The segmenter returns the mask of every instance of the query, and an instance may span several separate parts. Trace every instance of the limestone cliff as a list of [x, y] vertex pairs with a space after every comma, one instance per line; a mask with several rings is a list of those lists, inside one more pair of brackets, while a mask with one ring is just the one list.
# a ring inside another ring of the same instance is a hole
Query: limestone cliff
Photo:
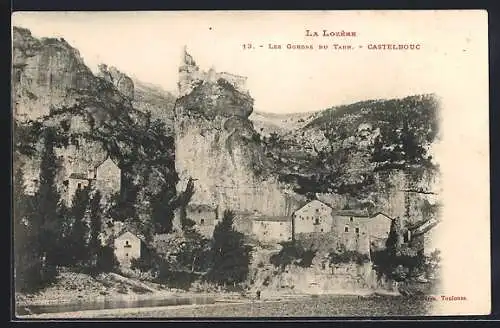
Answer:
[[[156, 195], [168, 189], [167, 185], [171, 184], [170, 189], [175, 190], [176, 177], [173, 162], [173, 139], [158, 120], [133, 107], [134, 85], [132, 79], [115, 68], [101, 65], [99, 74], [94, 75], [84, 63], [78, 51], [62, 39], [46, 38], [39, 39], [32, 36], [28, 29], [13, 27], [13, 82], [12, 94], [15, 127], [14, 131], [15, 147], [19, 161], [14, 165], [23, 165], [27, 188], [32, 192], [35, 188], [39, 173], [40, 157], [43, 147], [44, 131], [51, 127], [56, 133], [56, 139], [53, 145], [58, 161], [57, 187], [63, 192], [71, 174], [84, 175], [91, 169], [109, 157], [121, 170], [121, 176], [112, 177], [122, 182], [125, 205], [133, 208], [138, 202], [147, 203]], [[135, 214], [129, 211], [118, 215], [122, 220]]]
[[49, 38], [35, 39], [27, 29], [14, 27], [13, 32], [13, 72], [12, 72], [14, 112], [17, 120], [34, 120], [48, 114], [52, 108], [75, 105], [75, 94], [82, 90], [91, 89], [94, 77], [91, 71], [85, 65], [78, 51], [62, 39]]
[[[180, 70], [181, 74], [179, 84], [181, 91], [186, 93], [177, 100], [175, 110], [175, 129], [176, 169], [180, 178], [178, 191], [184, 190], [188, 178], [194, 178], [195, 192], [190, 203], [218, 206], [220, 211], [227, 209], [249, 213], [258, 212], [270, 215], [289, 215], [295, 208], [293, 193], [288, 194], [285, 187], [274, 178], [267, 175], [270, 164], [256, 138], [257, 134], [248, 118], [253, 110], [253, 100], [247, 91], [241, 90], [241, 85], [235, 85], [224, 78], [214, 79], [200, 79], [199, 76], [203, 76], [190, 55], [186, 54], [184, 62]], [[186, 74], [186, 72], [195, 72], [195, 77]], [[210, 76], [219, 76], [213, 71]]]
[[116, 68], [112, 66], [108, 68], [107, 64], [101, 64], [98, 66], [99, 72], [98, 76], [103, 78], [107, 81], [113, 84], [117, 89], [119, 91], [130, 100], [134, 100], [134, 84], [131, 78], [121, 72]]

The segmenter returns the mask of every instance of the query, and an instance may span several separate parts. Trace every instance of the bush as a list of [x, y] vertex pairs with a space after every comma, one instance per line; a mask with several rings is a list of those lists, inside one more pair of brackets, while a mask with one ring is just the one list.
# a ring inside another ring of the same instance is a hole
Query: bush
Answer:
[[251, 247], [245, 243], [245, 235], [233, 229], [233, 221], [235, 216], [233, 212], [226, 210], [224, 214], [221, 222], [216, 225], [213, 235], [213, 243], [211, 249], [210, 264], [210, 268], [207, 274], [207, 280], [214, 283], [221, 285], [231, 284], [235, 285], [245, 281], [249, 272], [249, 266], [251, 258]]
[[16, 288], [21, 292], [35, 292], [55, 282], [57, 277], [58, 273], [56, 266], [51, 265], [47, 265], [43, 267], [39, 261], [25, 267], [23, 271], [16, 271]]
[[305, 249], [303, 246], [292, 241], [288, 242], [281, 242], [282, 248], [279, 253], [275, 254], [271, 256], [270, 261], [275, 267], [279, 267], [283, 269], [287, 266], [292, 264], [297, 265], [304, 268], [312, 266], [312, 262], [316, 254], [316, 250]]
[[361, 265], [370, 261], [369, 255], [360, 253], [356, 251], [349, 251], [344, 248], [336, 251], [330, 251], [329, 256], [330, 264], [354, 263]]
[[114, 253], [114, 249], [112, 247], [108, 246], [102, 246], [98, 251], [97, 257], [96, 270], [99, 272], [111, 272], [116, 271], [119, 266], [119, 262]]

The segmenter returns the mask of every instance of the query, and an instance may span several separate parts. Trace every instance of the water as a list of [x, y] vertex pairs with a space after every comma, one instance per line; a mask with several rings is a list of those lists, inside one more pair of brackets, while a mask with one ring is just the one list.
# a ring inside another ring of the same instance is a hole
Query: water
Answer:
[[151, 299], [129, 300], [110, 300], [90, 302], [84, 301], [77, 303], [43, 305], [25, 306], [18, 306], [17, 312], [19, 315], [50, 313], [73, 312], [77, 311], [94, 310], [129, 308], [158, 307], [182, 305], [207, 304], [211, 304], [215, 303], [215, 299], [210, 297], [172, 297], [164, 299]]
[[[159, 300], [130, 301], [126, 302], [116, 301], [104, 303], [63, 305], [58, 305], [43, 307], [32, 307], [33, 313], [54, 313], [58, 312], [121, 308], [162, 307], [154, 309], [149, 309], [138, 313], [134, 311], [115, 313], [92, 313], [88, 315], [82, 313], [81, 317], [96, 318], [169, 318], [173, 317], [184, 318], [231, 317], [317, 317], [369, 317], [429, 315], [432, 311], [432, 303], [417, 299], [389, 296], [373, 297], [339, 296], [324, 296], [320, 295], [315, 297], [304, 297], [296, 299], [287, 299], [279, 301], [260, 301], [240, 303], [215, 303], [214, 299], [205, 297], [195, 298], [174, 298]], [[202, 306], [192, 307], [176, 307], [172, 305], [188, 305], [191, 304], [199, 304]], [[202, 304], [215, 304], [208, 306]]]

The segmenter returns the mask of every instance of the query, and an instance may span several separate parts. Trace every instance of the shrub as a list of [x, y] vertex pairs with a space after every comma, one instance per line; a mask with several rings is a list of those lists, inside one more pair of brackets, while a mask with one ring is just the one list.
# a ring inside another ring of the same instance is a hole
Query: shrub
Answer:
[[301, 267], [310, 267], [314, 258], [316, 254], [316, 250], [306, 249], [301, 245], [293, 241], [281, 242], [282, 248], [279, 253], [275, 254], [271, 256], [270, 261], [275, 267], [279, 267], [283, 269], [287, 266], [293, 264], [297, 265]]
[[213, 243], [211, 249], [211, 258], [210, 268], [207, 275], [207, 280], [224, 286], [227, 283], [235, 285], [246, 280], [249, 272], [249, 266], [251, 258], [251, 247], [245, 243], [245, 237], [242, 233], [235, 231], [233, 227], [234, 213], [230, 211], [226, 210], [221, 221], [215, 228], [213, 236]]
[[103, 246], [98, 250], [97, 257], [96, 270], [99, 272], [111, 272], [116, 271], [119, 266], [119, 262], [114, 253], [114, 249], [109, 246]]
[[348, 251], [344, 249], [340, 249], [342, 250], [332, 251], [329, 254], [329, 256], [330, 264], [353, 263], [357, 263], [355, 264], [361, 265], [365, 263], [367, 263], [371, 260], [367, 254], [363, 254], [356, 251]]

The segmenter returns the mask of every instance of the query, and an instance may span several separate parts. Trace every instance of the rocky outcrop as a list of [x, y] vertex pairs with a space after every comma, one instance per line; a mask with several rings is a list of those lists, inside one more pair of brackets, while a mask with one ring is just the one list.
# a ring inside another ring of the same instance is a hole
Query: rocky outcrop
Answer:
[[127, 198], [127, 204], [133, 206], [139, 197], [144, 204], [169, 183], [175, 184], [175, 174], [173, 166], [173, 138], [151, 117], [133, 107], [134, 84], [130, 78], [113, 67], [101, 66], [99, 75], [95, 76], [84, 63], [78, 51], [62, 39], [47, 38], [37, 39], [26, 29], [13, 27], [13, 89], [12, 93], [16, 126], [16, 149], [19, 153], [19, 159], [24, 165], [25, 180], [31, 193], [35, 189], [39, 174], [40, 158], [43, 148], [43, 136], [47, 128], [53, 128], [57, 135], [53, 145], [58, 161], [58, 174], [56, 184], [63, 191], [71, 173], [85, 174], [98, 163], [109, 157], [120, 167], [122, 176], [114, 178], [124, 180], [124, 190], [132, 190], [133, 198]]
[[75, 104], [75, 94], [82, 90], [91, 89], [94, 78], [93, 74], [85, 65], [78, 51], [72, 47], [63, 39], [47, 38], [37, 39], [32, 36], [28, 29], [13, 27], [13, 72], [12, 77], [14, 114], [16, 119], [24, 121], [36, 119], [49, 114], [51, 108], [69, 107]]
[[117, 89], [119, 91], [130, 100], [134, 100], [134, 83], [132, 79], [128, 76], [120, 71], [116, 68], [112, 66], [108, 68], [108, 66], [104, 64], [100, 64], [98, 67], [99, 71], [98, 76], [103, 78], [107, 81], [113, 84]]
[[[184, 190], [189, 178], [194, 178], [195, 190], [191, 203], [204, 204], [216, 207], [221, 211], [229, 209], [239, 212], [253, 213], [258, 212], [270, 215], [289, 215], [296, 208], [293, 195], [288, 195], [284, 186], [265, 174], [270, 164], [264, 155], [259, 143], [255, 139], [257, 134], [248, 118], [253, 109], [253, 100], [247, 92], [242, 92], [229, 81], [221, 78], [217, 80], [198, 80], [191, 91], [177, 100], [175, 111], [175, 130], [176, 168], [180, 178], [178, 190]], [[193, 66], [192, 57], [186, 54], [184, 64], [181, 68], [180, 86], [190, 84], [195, 78], [185, 76], [185, 66], [190, 67], [190, 71], [199, 72], [198, 68]], [[196, 72], [196, 80], [200, 76]]]
[[142, 82], [138, 80], [134, 80], [134, 100], [132, 101], [133, 107], [145, 113], [150, 113], [152, 119], [156, 119], [164, 123], [169, 133], [173, 134], [174, 114], [174, 108], [176, 97], [171, 93], [164, 90], [158, 86]]

